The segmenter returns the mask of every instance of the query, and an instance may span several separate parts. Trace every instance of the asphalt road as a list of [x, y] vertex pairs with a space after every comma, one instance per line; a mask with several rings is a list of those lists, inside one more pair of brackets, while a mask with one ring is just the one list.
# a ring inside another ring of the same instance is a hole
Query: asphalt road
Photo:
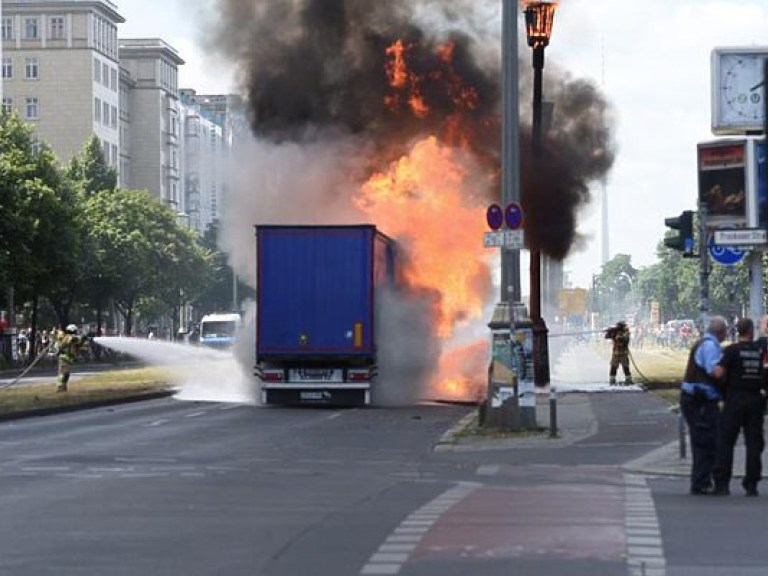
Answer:
[[259, 575], [272, 576], [398, 574], [410, 576], [531, 575], [751, 576], [765, 573], [768, 560], [767, 498], [706, 498], [687, 496], [685, 477], [649, 477], [625, 470], [621, 465], [672, 440], [676, 423], [659, 399], [646, 393], [582, 395], [599, 424], [591, 433], [569, 444], [490, 443], [483, 448], [434, 452], [433, 445], [469, 409], [446, 405], [350, 410], [265, 408], [233, 404], [197, 403], [166, 399], [0, 423], [0, 574], [17, 576], [74, 575]]

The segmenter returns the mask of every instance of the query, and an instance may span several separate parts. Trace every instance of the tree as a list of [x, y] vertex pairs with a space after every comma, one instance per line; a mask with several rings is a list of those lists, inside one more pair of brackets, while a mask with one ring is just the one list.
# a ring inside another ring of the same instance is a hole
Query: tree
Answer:
[[86, 216], [90, 238], [103, 285], [111, 287], [114, 303], [126, 321], [126, 333], [132, 334], [135, 308], [141, 298], [168, 298], [168, 294], [196, 290], [200, 278], [206, 278], [208, 259], [204, 252], [199, 251], [191, 232], [180, 227], [175, 220], [175, 213], [145, 191], [118, 189], [112, 192], [102, 191], [90, 197], [86, 203]]
[[[0, 237], [0, 266], [5, 276], [4, 283], [13, 282], [17, 300], [31, 302], [33, 336], [37, 328], [37, 312], [40, 297], [62, 295], [70, 290], [76, 274], [79, 239], [76, 214], [77, 197], [59, 167], [57, 159], [50, 148], [34, 139], [31, 127], [24, 124], [16, 114], [4, 112], [0, 116], [0, 203], [3, 209], [3, 228]], [[73, 295], [60, 299], [59, 318], [63, 322]]]
[[631, 264], [631, 256], [623, 254], [617, 254], [613, 259], [603, 265], [601, 273], [595, 277], [593, 288], [593, 301], [597, 303], [597, 309], [609, 320], [624, 318], [636, 309], [636, 302], [634, 296], [634, 285], [638, 272]]
[[67, 176], [78, 185], [86, 196], [91, 196], [101, 191], [114, 191], [117, 187], [117, 172], [115, 168], [109, 165], [98, 137], [93, 135], [88, 141], [80, 153], [71, 160], [67, 170]]
[[[237, 292], [239, 301], [255, 297], [255, 290], [238, 279], [232, 268], [227, 262], [227, 256], [218, 248], [218, 237], [219, 229], [218, 222], [212, 222], [200, 239], [200, 244], [214, 256], [209, 271], [210, 276], [206, 288], [193, 302], [196, 308], [205, 312], [232, 310], [233, 307], [239, 306], [239, 302], [233, 302], [233, 294]], [[235, 288], [233, 282], [237, 283]]]
[[[114, 167], [110, 166], [105, 157], [99, 138], [94, 135], [88, 141], [79, 154], [72, 158], [67, 169], [67, 175], [81, 193], [84, 198], [88, 198], [101, 191], [114, 192], [117, 186], [117, 173]], [[83, 271], [83, 277], [82, 296], [96, 311], [97, 332], [102, 329], [102, 315], [108, 304], [110, 296], [114, 289], [109, 277], [102, 272], [97, 254], [97, 247], [93, 245], [93, 237], [86, 232], [83, 236], [84, 248], [82, 254], [81, 267]]]

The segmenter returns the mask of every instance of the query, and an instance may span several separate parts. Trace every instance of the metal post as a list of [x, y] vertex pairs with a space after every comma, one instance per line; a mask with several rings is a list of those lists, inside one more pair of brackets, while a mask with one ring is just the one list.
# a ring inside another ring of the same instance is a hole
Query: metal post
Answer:
[[[502, 202], [504, 207], [511, 202], [520, 202], [519, 161], [519, 82], [518, 59], [518, 0], [502, 0], [503, 50], [502, 59], [503, 71], [502, 144]], [[520, 251], [501, 248], [501, 262], [502, 268], [500, 302], [519, 302], [521, 298], [520, 271]]]
[[550, 423], [549, 436], [551, 438], [557, 438], [557, 397], [555, 388], [551, 388], [549, 396]]
[[710, 308], [709, 297], [709, 280], [710, 270], [709, 249], [707, 243], [708, 238], [707, 209], [705, 203], [699, 200], [698, 204], [699, 226], [699, 263], [700, 285], [700, 318], [702, 331], [706, 329], [709, 319]]
[[679, 447], [679, 456], [681, 460], [686, 460], [686, 445], [687, 441], [686, 434], [686, 429], [685, 420], [682, 411], [681, 407], [678, 416], [678, 425]]
[[[548, 344], [547, 336], [548, 330], [541, 314], [541, 253], [539, 248], [531, 249], [530, 260], [530, 313], [533, 326], [534, 381], [536, 386], [547, 386], [550, 381]], [[533, 46], [533, 67], [534, 71], [532, 132], [533, 160], [532, 173], [537, 174], [541, 151], [542, 129], [542, 90], [544, 59], [544, 45]]]

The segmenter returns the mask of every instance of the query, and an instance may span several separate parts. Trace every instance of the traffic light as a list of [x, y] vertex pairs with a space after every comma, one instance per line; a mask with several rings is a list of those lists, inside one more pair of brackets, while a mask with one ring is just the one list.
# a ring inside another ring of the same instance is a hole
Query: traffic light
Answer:
[[684, 211], [678, 217], [665, 218], [665, 225], [673, 230], [677, 230], [680, 232], [674, 236], [670, 235], [664, 238], [664, 245], [671, 249], [683, 252], [683, 256], [694, 256], [693, 211]]

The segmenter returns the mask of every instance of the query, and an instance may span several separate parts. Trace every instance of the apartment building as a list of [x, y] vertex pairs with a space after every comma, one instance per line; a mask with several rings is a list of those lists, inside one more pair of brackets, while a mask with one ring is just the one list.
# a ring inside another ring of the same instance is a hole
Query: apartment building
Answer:
[[62, 162], [67, 162], [81, 151], [86, 141], [94, 134], [101, 140], [105, 155], [111, 165], [119, 164], [119, 138], [118, 121], [119, 99], [118, 24], [125, 21], [110, 0], [3, 0], [0, 27], [2, 39], [2, 53], [3, 107], [16, 109], [22, 118], [35, 126], [36, 134], [54, 148]]
[[224, 128], [212, 116], [207, 113], [198, 101], [195, 91], [191, 89], [181, 89], [181, 129], [183, 188], [184, 211], [188, 218], [190, 227], [202, 232], [213, 222], [218, 219], [220, 195], [224, 187], [227, 173], [225, 166], [227, 159], [227, 148], [224, 136]]
[[238, 98], [229, 95], [199, 96], [192, 90], [185, 90], [183, 107], [178, 86], [178, 69], [185, 62], [174, 48], [159, 38], [122, 39], [118, 34], [118, 26], [125, 21], [111, 0], [1, 0], [0, 31], [2, 35], [2, 105], [17, 110], [21, 118], [32, 124], [39, 138], [51, 145], [63, 164], [79, 153], [92, 134], [99, 137], [108, 162], [118, 169], [120, 187], [135, 189], [147, 189], [177, 212], [180, 219], [201, 232], [219, 216], [221, 203], [227, 189], [225, 164], [235, 133], [236, 111], [243, 107]]
[[184, 62], [175, 49], [160, 39], [119, 39], [119, 63], [126, 73], [120, 77], [125, 80], [121, 87], [126, 99], [125, 112], [121, 127], [125, 139], [129, 141], [121, 163], [129, 171], [125, 179], [131, 188], [150, 190], [179, 213], [183, 211], [181, 191], [181, 166], [178, 69]]

